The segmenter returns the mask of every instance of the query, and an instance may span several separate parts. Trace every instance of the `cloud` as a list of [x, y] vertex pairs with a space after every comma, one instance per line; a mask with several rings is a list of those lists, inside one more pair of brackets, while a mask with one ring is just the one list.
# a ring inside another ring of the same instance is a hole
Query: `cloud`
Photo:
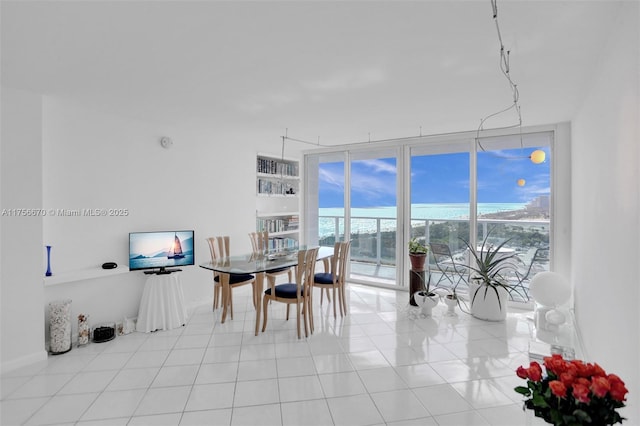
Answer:
[[376, 173], [380, 172], [392, 174], [395, 176], [397, 172], [397, 169], [395, 165], [381, 160], [377, 160], [361, 160], [354, 163], [356, 163], [372, 169], [371, 173]]
[[[380, 160], [366, 160], [354, 162], [351, 173], [351, 182], [352, 200], [371, 200], [373, 205], [385, 205], [390, 201], [396, 201], [395, 166]], [[344, 193], [344, 176], [341, 171], [332, 171], [325, 167], [319, 168], [319, 178], [322, 183], [323, 190], [334, 192]], [[389, 174], [393, 174], [393, 178], [389, 178]]]
[[334, 191], [344, 192], [344, 175], [332, 172], [323, 167], [319, 167], [319, 181], [327, 185], [323, 185], [323, 189]]

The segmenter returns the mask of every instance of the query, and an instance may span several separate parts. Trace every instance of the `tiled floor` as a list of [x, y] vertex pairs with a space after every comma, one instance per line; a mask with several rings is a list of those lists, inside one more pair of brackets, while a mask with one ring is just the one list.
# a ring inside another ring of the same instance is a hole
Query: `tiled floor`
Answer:
[[255, 312], [249, 298], [250, 286], [234, 290], [234, 318], [222, 324], [207, 304], [194, 308], [185, 327], [147, 334], [133, 333], [102, 344], [93, 343], [50, 358], [46, 362], [1, 376], [1, 425], [15, 425], [285, 425], [502, 425], [539, 424], [536, 419], [525, 420], [520, 398], [512, 389], [523, 382], [513, 373], [520, 364], [528, 364], [527, 350], [532, 327], [525, 313], [510, 313], [505, 323], [493, 323], [476, 320], [458, 311], [458, 317], [446, 317], [444, 304], [437, 305], [431, 318], [420, 318], [408, 304], [408, 293], [351, 285], [348, 291], [350, 312], [347, 317], [335, 320], [326, 303], [315, 310], [315, 333], [307, 339], [296, 339], [295, 318], [285, 322], [283, 304], [272, 303], [266, 332], [254, 337]]

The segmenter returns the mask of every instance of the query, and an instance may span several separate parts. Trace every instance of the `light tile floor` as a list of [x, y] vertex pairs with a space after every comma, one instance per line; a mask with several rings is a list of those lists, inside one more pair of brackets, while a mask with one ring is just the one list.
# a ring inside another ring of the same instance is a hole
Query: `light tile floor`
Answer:
[[101, 344], [93, 343], [50, 358], [45, 362], [1, 376], [0, 424], [7, 425], [399, 425], [499, 425], [544, 424], [536, 419], [525, 420], [521, 399], [512, 389], [523, 382], [514, 372], [519, 365], [528, 364], [528, 344], [533, 328], [525, 312], [510, 312], [505, 323], [481, 322], [459, 311], [457, 317], [447, 317], [444, 304], [437, 305], [430, 318], [421, 318], [408, 303], [408, 293], [351, 284], [348, 288], [349, 315], [335, 319], [329, 305], [319, 306], [315, 297], [315, 333], [308, 338], [297, 339], [295, 317], [285, 322], [283, 303], [271, 303], [266, 332], [254, 337], [255, 315], [248, 286], [234, 290], [234, 319], [219, 324], [219, 311], [212, 312], [209, 303], [192, 309], [187, 326], [168, 331], [129, 334]]

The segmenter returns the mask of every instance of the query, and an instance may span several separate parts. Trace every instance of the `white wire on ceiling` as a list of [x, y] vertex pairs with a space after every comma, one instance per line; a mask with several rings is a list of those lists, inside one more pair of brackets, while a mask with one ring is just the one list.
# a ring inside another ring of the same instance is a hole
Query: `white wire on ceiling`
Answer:
[[[501, 34], [498, 18], [497, 0], [491, 0], [493, 15], [500, 47], [500, 68], [502, 73], [507, 80], [512, 93], [513, 101], [509, 106], [499, 111], [490, 114], [482, 118], [476, 132], [476, 140], [482, 151], [485, 151], [481, 144], [479, 137], [480, 131], [483, 130], [484, 123], [489, 119], [507, 112], [514, 109], [517, 115], [518, 121], [517, 123], [509, 127], [520, 127], [520, 134], [522, 134], [522, 120], [521, 107], [519, 103], [519, 92], [517, 84], [515, 84], [510, 75], [510, 51], [505, 49]], [[522, 144], [522, 136], [521, 138], [521, 146]]]
[[[497, 0], [490, 0], [500, 48], [499, 54], [500, 56], [500, 70], [508, 82], [512, 94], [513, 102], [508, 106], [496, 112], [490, 114], [481, 119], [480, 123], [476, 131], [476, 142], [482, 151], [486, 151], [480, 141], [480, 132], [484, 129], [484, 125], [487, 120], [507, 112], [511, 110], [515, 110], [517, 117], [517, 123], [501, 127], [500, 129], [519, 127], [521, 146], [522, 148], [522, 120], [521, 107], [519, 103], [519, 92], [517, 84], [512, 80], [510, 72], [510, 51], [506, 50], [503, 42], [498, 19], [498, 15]], [[285, 142], [287, 140], [321, 147], [336, 146], [338, 145], [324, 145], [320, 143], [319, 137], [316, 143], [304, 140], [287, 137], [288, 129], [284, 136], [282, 136], [282, 157], [284, 160]], [[361, 143], [366, 143], [387, 141], [392, 139], [373, 141], [371, 139], [371, 133], [369, 133], [369, 140]], [[415, 138], [415, 135], [410, 137], [395, 138], [392, 140]], [[422, 135], [422, 126], [420, 126], [420, 133], [419, 137], [427, 137]], [[347, 144], [352, 145], [353, 143]]]

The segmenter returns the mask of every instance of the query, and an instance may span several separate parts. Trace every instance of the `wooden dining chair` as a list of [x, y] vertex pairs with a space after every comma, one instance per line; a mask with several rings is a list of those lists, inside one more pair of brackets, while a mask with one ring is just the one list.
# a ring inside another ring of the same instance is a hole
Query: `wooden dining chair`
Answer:
[[317, 256], [319, 247], [303, 250], [299, 250], [297, 255], [298, 259], [296, 270], [295, 282], [276, 285], [274, 282], [269, 282], [269, 287], [264, 292], [262, 309], [263, 313], [263, 320], [262, 333], [266, 328], [268, 317], [268, 311], [267, 307], [269, 302], [281, 302], [287, 304], [286, 320], [289, 320], [289, 309], [292, 304], [296, 304], [297, 324], [297, 333], [299, 340], [301, 337], [301, 317], [304, 321], [304, 327], [305, 337], [308, 337], [311, 328], [309, 316], [311, 312], [309, 306], [310, 295], [314, 275]]
[[[321, 289], [321, 297], [324, 290], [332, 290], [333, 302], [334, 318], [337, 317], [336, 300], [339, 305], [341, 316], [346, 315], [347, 311], [345, 288], [346, 268], [349, 257], [349, 252], [351, 241], [345, 242], [336, 242], [334, 246], [334, 253], [332, 257], [325, 262], [325, 272], [314, 274], [313, 287], [317, 287]], [[313, 326], [313, 312], [311, 312], [311, 323]], [[312, 309], [313, 295], [312, 293], [311, 298], [311, 311]]]
[[[229, 294], [226, 303], [230, 310], [231, 319], [233, 319], [232, 289], [241, 286], [251, 284], [254, 286], [252, 296], [253, 303], [255, 308], [257, 302], [255, 292], [255, 276], [250, 274], [229, 274]], [[230, 256], [230, 241], [229, 236], [219, 236], [207, 238], [211, 254], [211, 261], [215, 263], [219, 259]], [[222, 280], [221, 273], [213, 271], [214, 285], [214, 289], [213, 308], [214, 310], [222, 304], [221, 297]]]
[[[262, 231], [258, 232], [250, 232], [249, 235], [251, 241], [254, 254], [264, 254], [268, 252], [269, 248], [269, 236], [268, 231]], [[269, 282], [273, 281], [274, 283], [278, 276], [286, 274], [288, 275], [288, 282], [292, 282], [293, 278], [292, 267], [283, 267], [266, 271], [265, 276]]]

